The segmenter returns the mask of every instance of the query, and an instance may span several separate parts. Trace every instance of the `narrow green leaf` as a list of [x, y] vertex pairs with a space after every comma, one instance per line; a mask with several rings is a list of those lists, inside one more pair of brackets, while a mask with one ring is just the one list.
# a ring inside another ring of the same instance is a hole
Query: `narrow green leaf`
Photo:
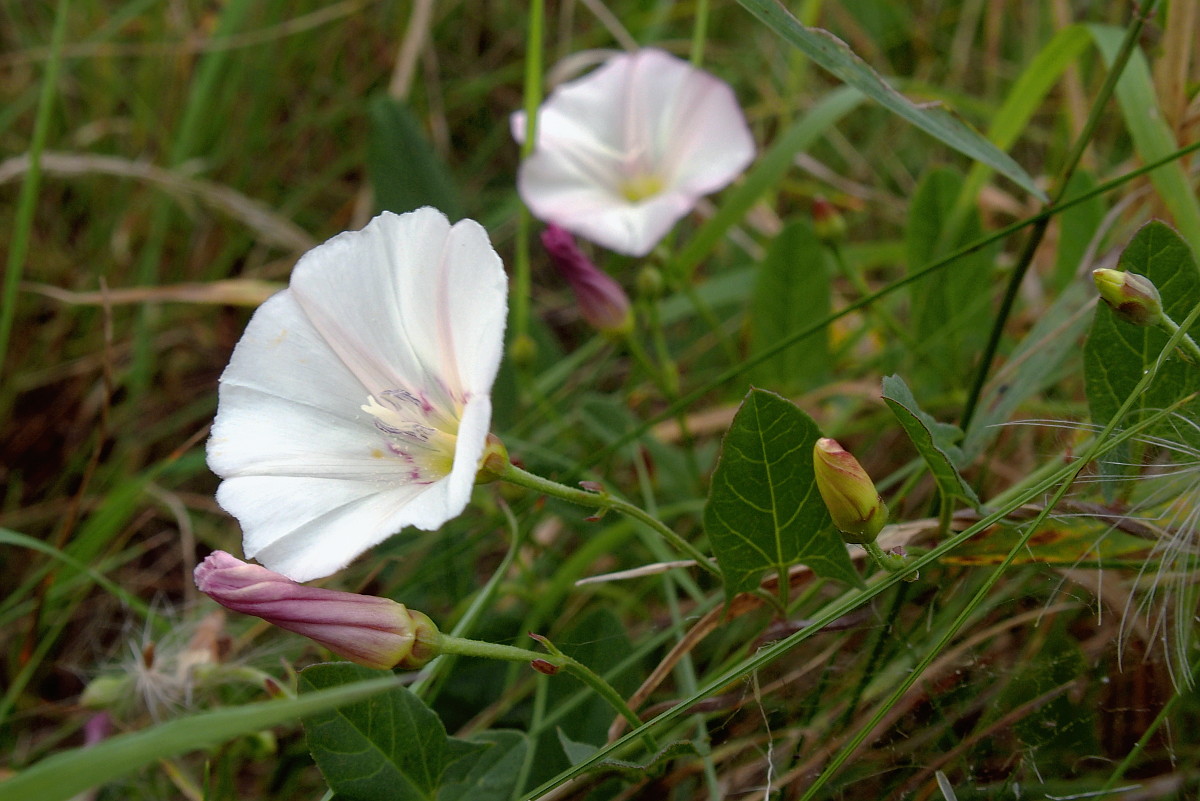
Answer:
[[192, 751], [216, 746], [234, 738], [299, 718], [357, 702], [398, 685], [398, 678], [389, 675], [382, 678], [376, 670], [370, 680], [304, 695], [298, 698], [275, 700], [191, 715], [138, 732], [119, 735], [90, 747], [54, 755], [0, 783], [0, 801], [57, 801], [64, 800], [146, 765]]
[[1095, 294], [1090, 285], [1078, 281], [1071, 284], [1057, 297], [1052, 305], [1038, 316], [1037, 321], [986, 385], [962, 446], [964, 458], [968, 461], [979, 455], [998, 434], [1000, 428], [1027, 399], [1060, 380], [1068, 356], [1078, 348], [1080, 339], [1091, 320], [1091, 300]]
[[800, 562], [820, 575], [857, 585], [860, 581], [850, 562], [846, 547], [834, 528], [815, 484], [812, 461], [813, 447], [820, 434], [815, 422], [789, 401], [773, 393], [753, 388], [744, 400], [724, 438], [704, 515], [705, 528], [724, 576], [727, 598], [757, 587], [764, 572], [784, 570]]
[[[1057, 292], [1075, 283], [1091, 242], [1102, 224], [1106, 209], [1103, 200], [1098, 196], [1070, 208], [1057, 215], [1058, 236], [1054, 270], [1051, 285]], [[1079, 169], [1070, 177], [1064, 197], [1066, 202], [1094, 191], [1097, 185], [1096, 179], [1088, 170]]]
[[[1084, 348], [1084, 371], [1087, 397], [1093, 423], [1106, 425], [1145, 373], [1154, 363], [1169, 337], [1157, 328], [1139, 327], [1118, 319], [1109, 307], [1102, 303], [1097, 305], [1091, 330]], [[1165, 311], [1178, 322], [1185, 318], [1200, 298], [1200, 270], [1189, 246], [1175, 231], [1160, 221], [1152, 221], [1143, 226], [1122, 253], [1118, 265], [1119, 269], [1144, 275], [1154, 282], [1160, 293]], [[1121, 425], [1126, 427], [1200, 390], [1200, 369], [1173, 355], [1167, 361]], [[1200, 420], [1200, 402], [1194, 400], [1184, 411], [1185, 416]], [[1167, 420], [1157, 432], [1176, 437], [1175, 430]], [[1180, 434], [1197, 439], [1195, 430], [1185, 426]], [[1126, 461], [1119, 452], [1113, 457], [1116, 462]]]
[[437, 795], [437, 801], [506, 801], [513, 797], [516, 783], [528, 746], [528, 739], [523, 733], [505, 730], [493, 730], [480, 733], [469, 741], [452, 740], [452, 742], [469, 742], [473, 747], [484, 743], [488, 746], [485, 750], [477, 751], [473, 748], [469, 757], [455, 761], [447, 767], [440, 790]]
[[963, 462], [963, 452], [954, 444], [961, 438], [962, 432], [957, 426], [937, 421], [921, 409], [904, 381], [898, 376], [884, 377], [882, 395], [931, 471], [943, 499], [946, 503], [952, 498], [962, 498], [976, 508], [980, 505], [976, 494], [959, 473], [959, 467]]
[[[1179, 144], [1157, 105], [1157, 95], [1149, 67], [1142, 50], [1135, 49], [1119, 79], [1115, 92], [1122, 114], [1136, 150], [1143, 162], [1152, 162], [1167, 156], [1179, 148]], [[1175, 225], [1187, 241], [1200, 243], [1200, 203], [1183, 162], [1175, 161], [1150, 172], [1150, 179], [1174, 218]], [[1088, 25], [1089, 30], [1106, 63], [1111, 66], [1125, 35], [1124, 29], [1106, 25]]]
[[[444, 772], [452, 760], [465, 758], [460, 749], [452, 749], [440, 718], [405, 687], [397, 685], [390, 692], [306, 717], [304, 722], [309, 749], [328, 784], [343, 801], [423, 801], [435, 798]], [[305, 693], [358, 684], [380, 673], [351, 663], [326, 663], [307, 668], [300, 673], [301, 690]]]
[[404, 102], [386, 95], [377, 95], [369, 101], [368, 112], [370, 123], [367, 158], [367, 169], [375, 195], [376, 209], [401, 213], [425, 206], [432, 206], [444, 212], [452, 221], [461, 218], [464, 213], [456, 188], [456, 184], [447, 167], [428, 141], [417, 118]]
[[[756, 355], [831, 313], [830, 270], [827, 253], [806, 220], [792, 222], [772, 241], [759, 268], [751, 310], [750, 353]], [[783, 351], [764, 362], [755, 371], [753, 377], [756, 383], [791, 391], [803, 391], [818, 386], [827, 375], [831, 361], [827, 334], [807, 338], [803, 347], [796, 346]]]
[[[921, 385], [961, 385], [971, 373], [974, 362], [985, 341], [988, 330], [979, 322], [989, 317], [992, 266], [996, 249], [993, 245], [963, 256], [947, 269], [913, 283], [910, 288], [913, 323], [919, 345], [913, 356], [920, 368]], [[908, 265], [914, 270], [935, 260], [947, 252], [983, 236], [983, 229], [976, 208], [971, 208], [962, 214], [955, 241], [942, 242], [957, 198], [961, 195], [964, 178], [950, 167], [930, 170], [921, 180], [911, 202], [906, 237]]]
[[717, 212], [700, 228], [674, 260], [669, 269], [672, 274], [689, 275], [713, 249], [728, 229], [744, 217], [747, 212], [764, 194], [777, 188], [781, 178], [791, 167], [796, 154], [808, 147], [864, 99], [862, 93], [850, 87], [843, 87], [829, 93], [798, 118], [755, 163], [743, 181], [724, 195], [724, 199]]
[[[1090, 37], [1084, 25], [1070, 25], [1058, 31], [1029, 62], [1009, 90], [1002, 105], [996, 112], [988, 129], [987, 139], [1000, 149], [1006, 151], [1013, 146], [1053, 86], [1058, 82], [1066, 68], [1077, 61], [1089, 45]], [[956, 215], [966, 208], [974, 206], [978, 193], [992, 171], [989, 165], [979, 161], [971, 167], [959, 198]]]
[[1006, 154], [945, 110], [918, 106], [891, 87], [869, 66], [853, 53], [845, 43], [826, 31], [804, 26], [776, 0], [739, 0], [740, 4], [789, 43], [841, 80], [954, 149], [988, 166], [1007, 177], [1039, 199], [1046, 200], [1045, 196], [1026, 172]]

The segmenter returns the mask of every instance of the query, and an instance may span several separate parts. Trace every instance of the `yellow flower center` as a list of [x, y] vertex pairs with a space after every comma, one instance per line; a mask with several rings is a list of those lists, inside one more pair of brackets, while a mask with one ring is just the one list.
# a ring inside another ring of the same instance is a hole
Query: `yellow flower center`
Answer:
[[368, 396], [368, 403], [359, 408], [374, 417], [374, 427], [384, 435], [384, 448], [373, 448], [371, 452], [376, 459], [390, 456], [401, 460], [412, 469], [407, 478], [413, 483], [431, 483], [448, 475], [452, 469], [457, 441], [458, 419], [441, 411], [426, 401], [404, 390], [396, 389], [381, 393], [382, 403], [373, 396]]
[[663, 188], [663, 180], [655, 174], [639, 174], [631, 177], [622, 182], [619, 188], [621, 194], [627, 201], [635, 203], [660, 193]]

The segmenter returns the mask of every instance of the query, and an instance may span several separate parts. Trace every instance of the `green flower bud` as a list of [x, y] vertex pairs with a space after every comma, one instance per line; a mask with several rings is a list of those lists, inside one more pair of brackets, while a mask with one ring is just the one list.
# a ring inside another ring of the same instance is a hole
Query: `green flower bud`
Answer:
[[1158, 326], [1163, 319], [1163, 310], [1160, 295], [1154, 284], [1146, 277], [1138, 274], [1110, 269], [1098, 269], [1093, 271], [1093, 279], [1101, 299], [1111, 307], [1119, 318], [1134, 325], [1147, 327]]
[[530, 368], [534, 365], [537, 355], [537, 344], [533, 338], [527, 334], [522, 334], [515, 337], [511, 342], [508, 349], [508, 356], [517, 368]]
[[636, 279], [636, 285], [640, 296], [650, 300], [656, 300], [664, 294], [666, 288], [665, 279], [661, 271], [653, 265], [645, 265], [639, 272]]
[[871, 479], [852, 454], [846, 451], [834, 439], [820, 438], [814, 445], [814, 469], [817, 487], [834, 523], [847, 543], [872, 543], [887, 521], [888, 512], [885, 504], [877, 492]]

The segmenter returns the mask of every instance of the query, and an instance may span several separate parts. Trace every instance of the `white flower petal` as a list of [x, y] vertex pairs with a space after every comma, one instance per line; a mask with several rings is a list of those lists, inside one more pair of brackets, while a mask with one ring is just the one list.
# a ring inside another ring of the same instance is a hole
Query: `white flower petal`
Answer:
[[452, 227], [440, 212], [424, 209], [404, 215], [381, 214], [362, 231], [339, 235], [305, 255], [295, 269], [290, 288], [268, 300], [252, 318], [221, 380], [219, 407], [208, 449], [209, 466], [224, 479], [217, 500], [243, 524], [245, 554], [298, 581], [333, 573], [363, 551], [409, 524], [430, 530], [461, 513], [469, 499], [490, 422], [490, 392], [502, 352], [507, 286], [503, 268], [480, 225], [465, 220]]
[[[727, 185], [750, 163], [755, 152], [752, 137], [731, 89], [720, 80], [660, 50], [648, 49], [616, 56], [588, 75], [557, 87], [539, 110], [536, 149], [521, 165], [517, 183], [522, 198], [536, 216], [626, 255], [644, 256], [695, 203], [699, 197]], [[525, 137], [525, 117], [519, 113], [510, 118], [513, 135], [520, 142]]]

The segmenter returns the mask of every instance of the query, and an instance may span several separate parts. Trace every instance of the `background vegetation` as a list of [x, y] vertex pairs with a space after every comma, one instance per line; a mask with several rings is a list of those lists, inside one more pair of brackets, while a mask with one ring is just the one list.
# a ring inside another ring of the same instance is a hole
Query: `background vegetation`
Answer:
[[[528, 32], [524, 2], [63, 0], [0, 6], [0, 234], [8, 254], [0, 315], [0, 548], [0, 750], [11, 773], [109, 732], [180, 736], [180, 746], [90, 792], [97, 798], [321, 798], [326, 786], [308, 754], [295, 709], [252, 726], [204, 716], [177, 730], [162, 724], [288, 694], [298, 667], [326, 659], [312, 646], [247, 619], [224, 618], [192, 587], [191, 570], [213, 548], [239, 553], [240, 530], [216, 505], [202, 447], [216, 406], [216, 381], [253, 307], [283, 282], [301, 252], [385, 208], [402, 211], [427, 203], [482, 222], [508, 265], [514, 263], [519, 211], [508, 114], [522, 107]], [[660, 713], [730, 669], [742, 675], [672, 721], [659, 740], [697, 742], [699, 753], [670, 754], [651, 770], [582, 773], [558, 792], [572, 798], [822, 798], [1065, 798], [1122, 787], [1119, 798], [1193, 798], [1200, 788], [1193, 686], [1198, 446], [1187, 410], [1136, 458], [1111, 453], [1078, 484], [1018, 556], [996, 569], [1023, 532], [1018, 525], [994, 526], [763, 664], [754, 655], [822, 614], [847, 588], [796, 568], [786, 615], [750, 595], [725, 608], [721, 585], [685, 571], [576, 586], [575, 580], [675, 557], [641, 527], [506, 488], [482, 487], [465, 515], [434, 533], [405, 530], [326, 584], [394, 598], [451, 627], [495, 574], [499, 583], [472, 636], [527, 645], [526, 631], [545, 634], [630, 694], [652, 676], [641, 712]], [[738, 4], [714, 2], [708, 12], [703, 65], [735, 88], [761, 149], [795, 144], [725, 230], [705, 225], [736, 187], [706, 203], [653, 259], [669, 276], [662, 302], [639, 298], [640, 330], [657, 361], [674, 364], [688, 402], [680, 408], [624, 350], [589, 331], [542, 253], [534, 249], [531, 332], [539, 347], [524, 374], [507, 365], [498, 384], [495, 429], [520, 461], [546, 475], [604, 481], [706, 549], [701, 510], [722, 435], [751, 384], [785, 394], [860, 457], [894, 510], [886, 540], [919, 554], [941, 542], [937, 487], [879, 392], [882, 377], [899, 373], [928, 414], [959, 423], [1013, 266], [1029, 263], [963, 449], [971, 488], [988, 505], [1082, 452], [1092, 432], [1082, 346], [1091, 318], [1089, 269], [1111, 265], [1146, 220], [1164, 218], [1195, 248], [1200, 239], [1193, 158], [1123, 181], [1054, 216], [1028, 259], [1031, 225], [1006, 233], [915, 284], [877, 295], [958, 247], [1038, 214], [1044, 204], [877, 105], [856, 98]], [[1066, 194], [1074, 197], [1200, 140], [1197, 2], [1176, 0], [1150, 14], [1112, 100], [1095, 105], [1135, 10], [1129, 3], [809, 1], [790, 5], [800, 19], [833, 32], [912, 100], [944, 106], [1009, 152], [1053, 197], [1077, 142], [1087, 143]], [[606, 737], [613, 712], [574, 681], [464, 658], [419, 688], [451, 734], [518, 728], [533, 738], [519, 775], [525, 792], [554, 777]], [[563, 1], [549, 4], [544, 58], [550, 83], [579, 71], [572, 57], [596, 48], [654, 45], [686, 56], [693, 40], [696, 3]], [[831, 248], [813, 233], [810, 206], [827, 196], [847, 223], [846, 238]], [[872, 303], [832, 321], [796, 347], [765, 357], [770, 347], [866, 297]], [[634, 296], [642, 261], [594, 253]], [[899, 697], [889, 697], [933, 646], [937, 655]], [[980, 516], [964, 507], [953, 528], [963, 530]], [[1024, 509], [1026, 520], [1040, 512], [1049, 490]]]

